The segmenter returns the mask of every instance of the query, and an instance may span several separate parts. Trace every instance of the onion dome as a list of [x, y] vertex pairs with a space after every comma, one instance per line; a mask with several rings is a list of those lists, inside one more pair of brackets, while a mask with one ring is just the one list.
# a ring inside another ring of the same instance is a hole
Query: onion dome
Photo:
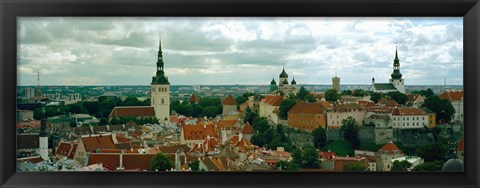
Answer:
[[[278, 76], [281, 78], [288, 78], [288, 74], [285, 72], [284, 67], [280, 75]], [[288, 83], [287, 82], [287, 84], [288, 84]]]
[[272, 78], [271, 85], [276, 85], [276, 80], [275, 82], [274, 78]]
[[295, 79], [293, 77], [293, 81], [292, 79], [291, 83], [293, 85], [297, 84], [296, 83]]
[[284, 85], [288, 85], [289, 84], [287, 80], [284, 80], [283, 83]]

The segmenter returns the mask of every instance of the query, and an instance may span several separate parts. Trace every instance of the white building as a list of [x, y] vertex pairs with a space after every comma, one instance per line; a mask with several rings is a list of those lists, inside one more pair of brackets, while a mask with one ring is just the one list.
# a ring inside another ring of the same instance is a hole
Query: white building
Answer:
[[392, 112], [392, 118], [393, 122], [392, 127], [395, 129], [416, 129], [423, 128], [428, 125], [429, 117], [427, 113], [422, 110], [418, 108], [399, 107], [395, 107]]
[[161, 121], [159, 122], [169, 121], [170, 113], [170, 84], [165, 74], [164, 69], [164, 65], [162, 52], [161, 47], [161, 40], [159, 40], [159, 47], [157, 63], [156, 64], [157, 68], [156, 75], [152, 77], [151, 88], [151, 106], [153, 106], [155, 111], [155, 117]]
[[403, 161], [407, 161], [413, 165], [409, 168], [408, 169], [409, 171], [415, 167], [416, 166], [424, 163], [424, 159], [420, 157], [414, 156], [401, 156], [403, 157], [399, 157], [391, 159], [391, 163], [393, 164], [393, 162], [397, 161], [401, 162]]
[[462, 90], [460, 91], [447, 91], [439, 95], [439, 98], [443, 99], [447, 99], [451, 103], [455, 110], [455, 112], [452, 118], [453, 121], [458, 121], [463, 122], [464, 116], [464, 91]]
[[261, 117], [265, 117], [268, 119], [267, 120], [271, 121], [276, 124], [278, 124], [279, 117], [278, 116], [279, 112], [279, 108], [280, 104], [283, 100], [283, 98], [284, 97], [280, 96], [269, 95], [260, 101], [259, 106], [259, 116]]

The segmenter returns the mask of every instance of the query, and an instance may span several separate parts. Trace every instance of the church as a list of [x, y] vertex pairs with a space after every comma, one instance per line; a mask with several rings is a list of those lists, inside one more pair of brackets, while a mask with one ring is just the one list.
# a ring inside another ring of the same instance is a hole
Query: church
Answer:
[[391, 78], [389, 79], [389, 83], [375, 83], [375, 78], [372, 78], [372, 84], [369, 90], [376, 93], [386, 93], [398, 91], [404, 94], [405, 94], [404, 79], [403, 80], [402, 75], [400, 72], [400, 61], [399, 61], [397, 49], [396, 49], [395, 53], [395, 57], [393, 65], [393, 73], [391, 74]]
[[289, 85], [288, 79], [288, 75], [285, 71], [284, 66], [283, 69], [280, 75], [279, 76], [279, 83], [277, 86], [275, 79], [273, 78], [270, 84], [269, 90], [271, 93], [276, 92], [281, 92], [287, 95], [291, 94], [296, 95], [296, 82], [294, 78], [292, 80]]

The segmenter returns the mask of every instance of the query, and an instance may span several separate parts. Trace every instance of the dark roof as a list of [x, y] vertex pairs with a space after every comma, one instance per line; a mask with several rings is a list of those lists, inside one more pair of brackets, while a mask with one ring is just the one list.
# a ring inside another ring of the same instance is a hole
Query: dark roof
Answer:
[[148, 117], [153, 117], [155, 116], [155, 112], [153, 106], [116, 106], [118, 107], [114, 107], [109, 115], [109, 117], [130, 117], [135, 116]]
[[442, 170], [444, 172], [463, 172], [464, 170], [464, 166], [463, 162], [459, 159], [450, 159], [443, 165]]
[[39, 148], [39, 135], [37, 134], [23, 134], [25, 135], [20, 134], [18, 135], [17, 136], [17, 148], [21, 149], [30, 148]]
[[93, 134], [97, 134], [101, 132], [108, 132], [108, 130], [106, 126], [92, 126], [93, 132]]
[[375, 83], [374, 85], [373, 83], [373, 88], [374, 86], [376, 90], [396, 90], [396, 89], [393, 84], [389, 83]]
[[132, 149], [132, 147], [131, 143], [117, 143], [116, 145], [115, 143], [115, 148], [118, 149], [124, 150], [128, 150]]
[[89, 126], [84, 126], [86, 127], [75, 127], [73, 128], [73, 132], [77, 135], [85, 135], [92, 134], [92, 132]]
[[116, 149], [116, 147], [114, 143], [111, 135], [98, 135], [100, 136], [88, 137], [82, 137], [81, 140], [82, 141], [86, 151], [89, 152], [93, 152], [97, 149]]
[[109, 130], [110, 132], [115, 131], [125, 131], [124, 127], [121, 125], [109, 125]]

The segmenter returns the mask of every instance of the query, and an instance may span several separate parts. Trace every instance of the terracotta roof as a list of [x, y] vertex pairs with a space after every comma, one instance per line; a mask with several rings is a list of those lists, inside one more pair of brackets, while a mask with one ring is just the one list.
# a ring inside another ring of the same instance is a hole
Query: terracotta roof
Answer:
[[150, 162], [154, 155], [155, 154], [144, 154], [126, 153], [122, 154], [118, 153], [93, 153], [89, 155], [88, 166], [93, 164], [102, 163], [106, 167], [114, 170], [120, 166], [120, 155], [122, 155], [122, 161], [123, 165], [122, 165], [125, 170], [133, 170], [137, 169], [141, 171], [146, 170], [150, 170]]
[[38, 163], [44, 160], [39, 156], [32, 156], [34, 157], [18, 158], [17, 157], [16, 162], [22, 162], [27, 161], [33, 163]]
[[120, 166], [120, 158], [119, 153], [90, 153], [87, 165], [89, 165], [101, 163], [106, 167], [113, 170]]
[[287, 112], [289, 113], [308, 114], [322, 114], [324, 111], [323, 106], [319, 103], [312, 102], [306, 103], [302, 102], [298, 102]]
[[247, 140], [245, 136], [240, 137], [239, 135], [236, 135], [232, 137], [227, 143], [229, 146], [238, 147], [239, 150], [243, 152], [248, 150], [249, 149], [256, 147], [256, 146], [251, 143], [251, 142]]
[[406, 95], [408, 99], [408, 101], [412, 101], [412, 102], [416, 100], [416, 99], [422, 95], [418, 94], [406, 94]]
[[225, 170], [225, 168], [222, 164], [220, 160], [216, 158], [212, 159], [210, 158], [206, 158], [201, 161], [208, 169], [208, 170], [215, 171], [221, 171]]
[[214, 126], [211, 124], [204, 125], [198, 124], [196, 125], [184, 125], [182, 126], [182, 130], [184, 134], [184, 139], [187, 140], [204, 140], [207, 136], [208, 135], [213, 137], [216, 136], [215, 129], [214, 131]]
[[222, 104], [225, 105], [237, 105], [237, 103], [233, 97], [229, 94], [226, 98], [222, 100]]
[[17, 123], [17, 129], [22, 128], [40, 128], [40, 121], [38, 120], [28, 120], [24, 121], [21, 121]]
[[464, 151], [464, 139], [463, 136], [457, 146], [457, 151]]
[[82, 141], [86, 151], [93, 152], [97, 149], [116, 149], [116, 147], [114, 143], [111, 135], [101, 135], [97, 136], [81, 137], [81, 141]]
[[266, 105], [275, 106], [280, 106], [280, 104], [283, 100], [283, 96], [268, 95], [267, 97], [266, 95], [264, 99], [262, 99], [262, 102], [268, 104]]
[[126, 170], [129, 169], [139, 169], [140, 171], [147, 170], [147, 171], [151, 170], [150, 165], [151, 160], [154, 156], [154, 154], [123, 154], [123, 165]]
[[198, 103], [199, 101], [199, 100], [195, 93], [193, 93], [190, 98], [189, 101], [191, 103]]
[[357, 103], [363, 106], [375, 106], [375, 103], [371, 101], [359, 100], [358, 99]]
[[321, 106], [328, 109], [329, 108], [333, 108], [334, 107], [332, 103], [325, 101], [321, 101], [319, 102], [318, 102]]
[[69, 155], [68, 156], [69, 159], [73, 159], [77, 148], [78, 148], [78, 144], [79, 143], [75, 142], [73, 143], [73, 147]]
[[244, 134], [255, 134], [255, 131], [248, 121], [247, 122], [244, 126], [241, 132]]
[[217, 122], [217, 127], [220, 128], [234, 127], [239, 121], [237, 120], [221, 120]]
[[364, 111], [364, 109], [361, 105], [354, 103], [350, 103], [346, 104], [335, 104], [334, 107], [334, 111], [339, 112], [350, 112], [355, 110], [358, 111]]
[[177, 153], [175, 152], [179, 149], [182, 150], [186, 152], [190, 150], [190, 148], [188, 146], [184, 145], [175, 145], [171, 146], [160, 146], [156, 147], [157, 149], [163, 153]]
[[393, 99], [389, 99], [383, 98], [379, 100], [377, 104], [378, 104], [386, 106], [399, 106], [399, 104]]
[[392, 115], [401, 116], [407, 116], [424, 115], [428, 115], [427, 113], [422, 110], [418, 108], [412, 108], [403, 107], [399, 108], [395, 108], [392, 112]]
[[118, 107], [114, 107], [109, 115], [109, 117], [123, 117], [136, 116], [149, 117], [153, 117], [155, 116], [155, 112], [153, 106], [116, 106]]
[[73, 144], [71, 143], [63, 142], [61, 141], [58, 146], [55, 152], [56, 155], [69, 156], [72, 148], [73, 148]]
[[21, 149], [30, 148], [39, 148], [39, 135], [37, 134], [18, 134], [17, 137], [17, 148]]
[[459, 101], [463, 99], [464, 95], [464, 91], [463, 90], [461, 91], [447, 91], [439, 95], [439, 98], [442, 99], [446, 99], [450, 101]]
[[382, 113], [392, 113], [392, 112], [394, 108], [390, 107], [376, 106], [364, 106], [364, 107], [367, 112]]
[[336, 152], [324, 151], [319, 151], [318, 153], [320, 158], [323, 159], [329, 160], [333, 160], [336, 156]]
[[387, 143], [378, 150], [379, 154], [380, 153], [388, 152], [388, 154], [394, 154], [394, 151], [397, 151], [399, 153], [403, 153], [394, 143], [390, 142], [388, 143]]

